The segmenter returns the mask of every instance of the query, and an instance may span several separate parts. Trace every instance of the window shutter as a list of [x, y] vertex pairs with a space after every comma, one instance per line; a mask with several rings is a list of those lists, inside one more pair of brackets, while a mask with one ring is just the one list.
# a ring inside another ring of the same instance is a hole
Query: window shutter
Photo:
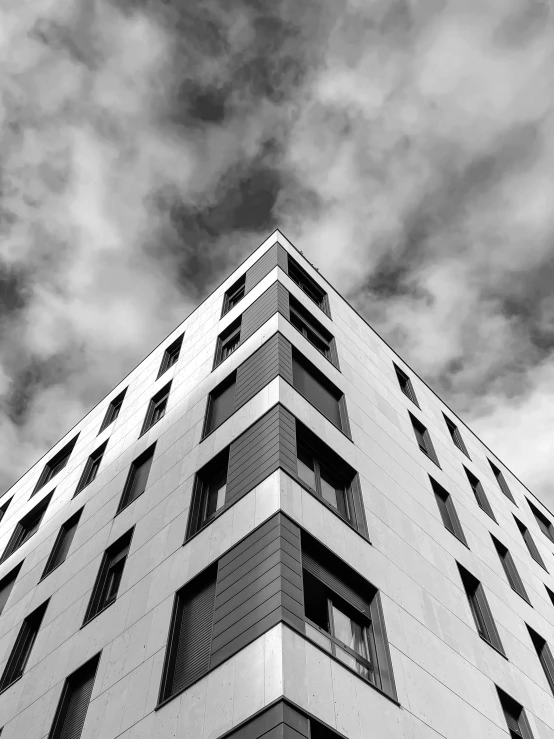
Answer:
[[332, 387], [318, 371], [315, 367], [309, 366], [307, 362], [300, 360], [297, 352], [293, 353], [293, 386], [327, 418], [335, 425], [342, 430], [342, 425], [339, 401], [341, 394], [336, 388]]
[[523, 735], [519, 726], [518, 720], [510, 713], [505, 712], [505, 717], [507, 725], [510, 731], [514, 733], [517, 737], [522, 737]]
[[316, 560], [308, 551], [303, 551], [302, 556], [302, 564], [305, 569], [351, 605], [363, 613], [370, 617], [370, 607], [369, 602], [362, 597], [345, 583], [344, 580], [338, 577], [329, 569], [318, 560]]
[[67, 680], [62, 698], [49, 739], [80, 739], [82, 732], [93, 688], [99, 657], [96, 657], [81, 668]]

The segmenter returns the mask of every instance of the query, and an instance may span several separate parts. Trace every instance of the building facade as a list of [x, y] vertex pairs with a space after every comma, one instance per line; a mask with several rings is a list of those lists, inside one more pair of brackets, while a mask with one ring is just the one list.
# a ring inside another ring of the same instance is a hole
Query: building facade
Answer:
[[278, 231], [273, 234], [161, 344], [0, 499], [0, 724], [3, 739], [256, 739], [323, 739], [554, 738], [554, 530], [552, 513], [525, 488]]

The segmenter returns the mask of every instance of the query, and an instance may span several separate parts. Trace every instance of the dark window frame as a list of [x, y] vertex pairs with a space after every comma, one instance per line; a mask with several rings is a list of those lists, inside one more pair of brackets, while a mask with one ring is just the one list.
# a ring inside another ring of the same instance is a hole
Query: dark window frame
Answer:
[[503, 473], [491, 460], [487, 458], [492, 471], [498, 485], [502, 492], [513, 504], [517, 506], [517, 504], [510, 489]]
[[[59, 530], [54, 544], [48, 558], [43, 572], [40, 579], [41, 581], [44, 579], [56, 569], [63, 564], [66, 560], [84, 508], [84, 507], [77, 511], [68, 519], [63, 523]], [[64, 557], [58, 561], [60, 553], [70, 530], [74, 529]]]
[[408, 411], [417, 445], [421, 452], [435, 464], [440, 468], [441, 468], [430, 434], [426, 426], [416, 417], [412, 413]]
[[429, 476], [432, 488], [437, 504], [441, 518], [445, 528], [469, 549], [467, 541], [456, 510], [451, 494], [433, 478]]
[[[351, 434], [347, 409], [345, 393], [324, 375], [324, 373], [305, 357], [300, 351], [293, 347], [292, 350], [292, 370], [293, 378], [292, 387], [301, 395], [306, 399], [308, 403], [351, 440]], [[304, 393], [302, 388], [297, 384], [298, 371], [299, 370], [309, 377], [314, 386], [319, 385], [323, 391], [336, 401], [339, 425], [326, 413], [309, 397]]]
[[118, 394], [109, 404], [107, 410], [99, 430], [99, 434], [103, 431], [110, 425], [116, 421], [119, 416], [125, 397], [128, 388], [126, 388]]
[[43, 487], [49, 482], [65, 468], [70, 458], [79, 436], [78, 432], [73, 439], [69, 442], [60, 450], [46, 463], [31, 495], [32, 497]]
[[[154, 443], [145, 450], [133, 460], [130, 466], [124, 486], [121, 498], [118, 506], [117, 513], [119, 513], [138, 499], [145, 491], [148, 484], [148, 480], [155, 453], [156, 443]], [[150, 459], [150, 464], [146, 478], [144, 490], [130, 500], [130, 495], [137, 470]]]
[[13, 499], [13, 495], [3, 503], [0, 507], [0, 522], [2, 521], [7, 511], [7, 510]]
[[234, 405], [235, 391], [233, 391], [233, 398], [232, 409], [230, 413], [217, 423], [217, 425], [213, 425], [214, 419], [214, 409], [218, 398], [222, 397], [226, 390], [232, 386], [236, 390], [236, 385], [237, 371], [231, 373], [214, 388], [208, 395], [202, 433], [202, 440], [214, 431], [233, 415], [235, 411]]
[[462, 436], [457, 425], [443, 412], [443, 417], [453, 443], [468, 459], [472, 459], [471, 458], [468, 451]]
[[471, 573], [461, 565], [457, 563], [461, 581], [466, 594], [471, 613], [474, 620], [477, 632], [481, 638], [503, 656], [506, 657], [505, 651], [500, 638], [482, 583]]
[[554, 593], [549, 587], [545, 585], [545, 588], [547, 592], [547, 594], [550, 599], [552, 605], [554, 608]]
[[540, 662], [551, 691], [554, 695], [554, 657], [550, 649], [548, 642], [532, 628], [526, 624], [530, 637]]
[[527, 500], [528, 504], [533, 514], [539, 528], [545, 537], [552, 543], [554, 543], [554, 525], [543, 512], [528, 499]]
[[494, 536], [491, 534], [492, 541], [497, 553], [509, 584], [512, 589], [530, 605], [531, 605], [529, 598], [512, 556], [508, 548]]
[[83, 623], [83, 627], [111, 606], [117, 600], [126, 562], [130, 551], [134, 530], [134, 525], [105, 550], [90, 597]]
[[511, 738], [533, 739], [533, 735], [523, 706], [518, 703], [510, 696], [497, 686], [496, 687], [499, 699], [509, 733]]
[[242, 314], [226, 328], [217, 338], [213, 370], [217, 367], [237, 350], [241, 343], [242, 319]]
[[484, 490], [482, 483], [473, 473], [464, 466], [464, 470], [469, 484], [475, 499], [479, 507], [497, 524], [497, 521], [492, 508]]
[[36, 608], [23, 620], [20, 628], [0, 679], [0, 693], [7, 689], [23, 676], [26, 667], [35, 643], [50, 599], [48, 599]]
[[83, 682], [83, 677], [90, 679], [90, 691], [86, 709], [84, 713], [81, 729], [78, 734], [73, 733], [73, 739], [81, 736], [86, 720], [88, 709], [101, 656], [101, 652], [99, 652], [67, 677], [64, 684], [56, 710], [50, 731], [48, 735], [48, 739], [63, 739], [64, 733], [64, 726], [67, 716], [68, 709], [71, 705], [71, 699], [75, 693], [75, 686]]
[[[40, 527], [42, 520], [54, 493], [54, 489], [46, 496], [17, 523], [12, 534], [0, 559], [0, 563], [4, 562], [31, 538], [36, 534]], [[34, 524], [32, 527], [29, 526], [30, 522]], [[31, 529], [32, 533], [28, 533]]]
[[208, 515], [207, 507], [210, 500], [210, 493], [213, 489], [213, 479], [221, 481], [222, 477], [227, 481], [230, 447], [228, 447], [213, 458], [196, 473], [194, 482], [185, 538], [186, 542], [205, 527], [214, 521], [225, 510], [226, 502], [224, 498], [223, 504]]
[[527, 526], [524, 524], [514, 515], [514, 519], [529, 553], [534, 561], [542, 567], [546, 571], [548, 571], [536, 544]]
[[335, 340], [334, 336], [322, 326], [300, 302], [294, 296], [289, 295], [289, 322], [315, 349], [338, 369], [338, 359]]
[[411, 378], [397, 365], [393, 361], [393, 365], [399, 386], [404, 395], [410, 399], [419, 409], [420, 407], [415, 391]]
[[287, 272], [289, 277], [324, 313], [330, 317], [329, 301], [327, 292], [322, 288], [291, 255], [287, 253]]
[[171, 391], [172, 381], [170, 381], [155, 394], [150, 400], [141, 431], [140, 436], [144, 435], [148, 431], [164, 418], [167, 412], [167, 408]]
[[244, 297], [246, 294], [246, 272], [239, 278], [238, 278], [224, 294], [223, 306], [221, 316], [222, 317], [235, 307]]
[[23, 564], [24, 560], [22, 560], [19, 564], [12, 568], [0, 581], [0, 593], [5, 593], [9, 586], [9, 590], [6, 595], [3, 604], [0, 599], [0, 615], [3, 613], [9, 601], [12, 592]]
[[184, 337], [184, 332], [166, 348], [162, 357], [158, 374], [156, 379], [158, 379], [167, 371], [178, 362]]
[[100, 445], [99, 445], [87, 459], [73, 497], [77, 495], [96, 479], [99, 470], [102, 462], [103, 456], [107, 448], [108, 440], [107, 440]]

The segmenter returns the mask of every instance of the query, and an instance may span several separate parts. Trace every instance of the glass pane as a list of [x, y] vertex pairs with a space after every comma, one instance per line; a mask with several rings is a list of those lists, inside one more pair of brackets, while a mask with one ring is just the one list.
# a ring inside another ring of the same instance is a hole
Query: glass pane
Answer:
[[349, 519], [350, 515], [347, 499], [347, 494], [344, 486], [339, 484], [327, 470], [323, 466], [320, 470], [321, 491], [322, 496], [326, 501], [339, 511], [342, 516]]
[[206, 504], [205, 520], [207, 520], [215, 514], [223, 505], [225, 501], [226, 483], [225, 478], [218, 477], [218, 480], [214, 481], [209, 487]]
[[333, 604], [332, 608], [334, 632], [335, 637], [369, 661], [369, 657], [367, 647], [364, 630], [362, 626], [351, 619]]
[[335, 648], [336, 653], [336, 657], [344, 663], [356, 671], [361, 676], [368, 680], [370, 679], [370, 673], [368, 668], [364, 665], [359, 662], [351, 655], [338, 647]]
[[235, 380], [215, 392], [211, 399], [210, 419], [208, 431], [211, 431], [218, 427], [233, 414], [234, 410], [235, 394]]
[[323, 634], [317, 629], [306, 623], [306, 633], [307, 637], [311, 639], [318, 644], [324, 648], [328, 651], [331, 651], [331, 640]]
[[310, 367], [304, 365], [293, 359], [293, 385], [295, 389], [303, 395], [324, 415], [333, 423], [340, 428], [342, 428], [339, 406], [339, 399], [329, 387], [324, 378], [318, 373], [314, 374]]
[[315, 473], [313, 456], [302, 447], [298, 445], [297, 456], [298, 476], [310, 487], [314, 490], [316, 489], [315, 480]]
[[128, 497], [129, 503], [142, 494], [145, 490], [153, 457], [151, 455], [134, 469]]

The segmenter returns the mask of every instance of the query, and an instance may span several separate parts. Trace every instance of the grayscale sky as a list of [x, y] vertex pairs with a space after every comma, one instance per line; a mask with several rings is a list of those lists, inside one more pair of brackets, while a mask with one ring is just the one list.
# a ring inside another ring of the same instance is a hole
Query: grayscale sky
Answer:
[[554, 28], [551, 2], [536, 0], [325, 0], [5, 0], [0, 7], [0, 448], [0, 486], [4, 490], [53, 444], [178, 323], [276, 226], [282, 230], [383, 336], [476, 431], [510, 468], [552, 508], [554, 499]]

